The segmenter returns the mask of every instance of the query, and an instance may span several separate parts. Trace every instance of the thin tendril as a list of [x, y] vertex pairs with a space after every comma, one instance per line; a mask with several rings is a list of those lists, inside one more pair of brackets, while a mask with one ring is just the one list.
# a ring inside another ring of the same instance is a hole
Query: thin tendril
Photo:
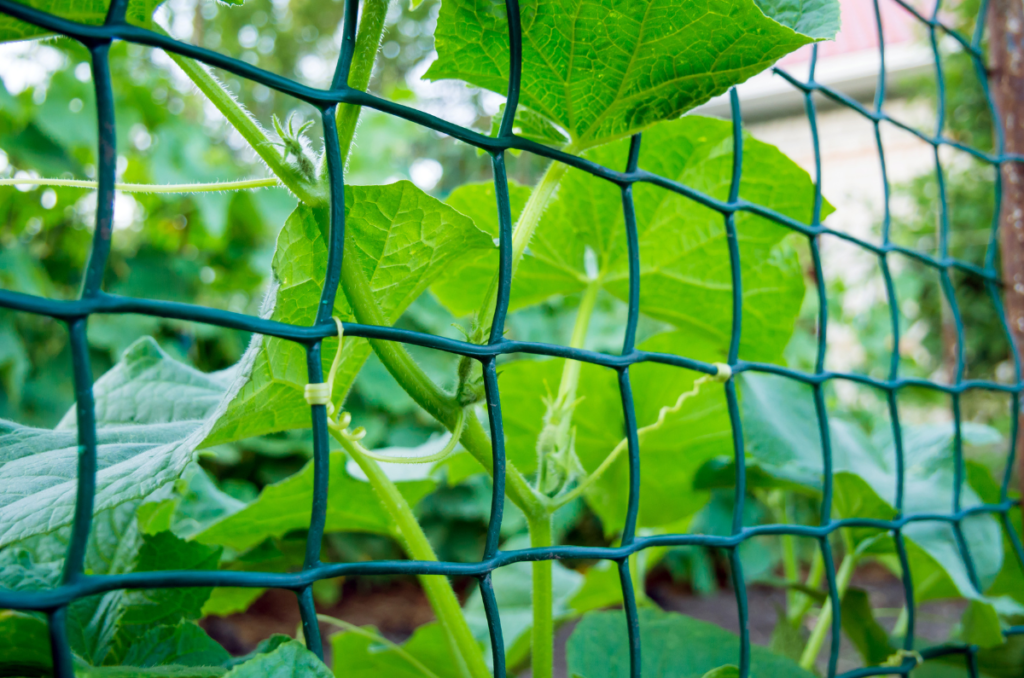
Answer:
[[[724, 382], [731, 377], [731, 369], [725, 364], [716, 364], [719, 374], [703, 376], [694, 381], [692, 389], [681, 394], [673, 405], [662, 407], [655, 422], [637, 430], [638, 437], [649, 433], [662, 427], [670, 414], [675, 414], [679, 412], [686, 401], [692, 397], [698, 395], [701, 386], [712, 381]], [[573, 489], [551, 500], [550, 505], [556, 509], [565, 505], [582, 495], [618, 458], [628, 448], [628, 439], [623, 438], [603, 461], [598, 468]]]
[[358, 442], [366, 433], [361, 427], [353, 431], [349, 431], [347, 426], [351, 419], [349, 413], [344, 413], [338, 422], [329, 422], [329, 426], [336, 438], [340, 436], [359, 449], [360, 453], [371, 459], [380, 462], [403, 464], [414, 464], [438, 462], [447, 458], [456, 448], [463, 432], [466, 418], [465, 409], [460, 409], [456, 426], [448, 442], [443, 449], [436, 453], [424, 456], [415, 456], [409, 457], [384, 455], [367, 450]]
[[[115, 183], [115, 189], [123, 192], [161, 194], [201, 193], [277, 187], [284, 186], [276, 177], [267, 178], [220, 182], [188, 184], [151, 184]], [[90, 180], [59, 179], [35, 177], [0, 178], [0, 186], [43, 186], [94, 189], [98, 188], [98, 182]]]

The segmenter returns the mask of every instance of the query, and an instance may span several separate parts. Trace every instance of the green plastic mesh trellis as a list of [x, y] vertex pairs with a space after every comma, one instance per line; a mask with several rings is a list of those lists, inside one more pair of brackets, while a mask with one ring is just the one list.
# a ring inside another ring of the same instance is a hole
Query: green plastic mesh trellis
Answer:
[[[993, 167], [1021, 158], [1006, 155], [998, 124], [995, 156], [943, 136], [945, 84], [937, 41], [942, 34], [958, 42], [974, 63], [995, 120], [981, 46], [987, 2], [983, 2], [971, 39], [939, 20], [939, 1], [928, 18], [902, 0], [894, 0], [921, 23], [931, 37], [939, 100], [936, 134], [929, 134], [889, 117], [883, 110], [885, 77], [881, 14], [874, 0], [882, 63], [874, 105], [869, 108], [814, 80], [814, 52], [807, 82], [775, 70], [803, 94], [816, 153], [815, 206], [812, 224], [803, 224], [738, 197], [742, 162], [742, 128], [738, 96], [731, 91], [734, 161], [729, 201], [721, 202], [681, 184], [637, 168], [641, 137], [634, 135], [624, 171], [617, 171], [515, 136], [511, 131], [520, 91], [521, 29], [517, 0], [506, 0], [511, 58], [507, 105], [497, 137], [488, 137], [347, 86], [355, 39], [358, 0], [346, 0], [342, 50], [330, 90], [313, 89], [240, 61], [125, 23], [127, 0], [113, 0], [103, 26], [78, 24], [9, 0], [0, 0], [0, 12], [80, 41], [92, 55], [99, 124], [99, 197], [93, 244], [79, 300], [62, 302], [0, 289], [0, 307], [52, 317], [68, 324], [77, 404], [79, 453], [75, 518], [60, 585], [51, 590], [23, 592], [0, 589], [0, 608], [42, 611], [48, 616], [55, 675], [64, 678], [74, 676], [64, 620], [68, 605], [79, 598], [116, 589], [225, 586], [283, 588], [297, 593], [307, 646], [323, 656], [310, 586], [317, 580], [345, 575], [400, 574], [468, 575], [478, 578], [489, 622], [495, 675], [505, 677], [504, 646], [490, 572], [512, 562], [565, 557], [614, 560], [618, 565], [627, 619], [632, 677], [640, 676], [640, 632], [627, 556], [652, 546], [700, 545], [725, 550], [730, 560], [741, 630], [739, 675], [749, 675], [750, 649], [747, 597], [737, 546], [757, 535], [792, 535], [817, 539], [823, 557], [833, 609], [840, 610], [829, 535], [842, 527], [871, 527], [891, 532], [900, 559], [909, 620], [903, 648], [914, 650], [915, 611], [912, 580], [901, 530], [912, 521], [942, 521], [952, 526], [967, 573], [977, 589], [979, 580], [961, 528], [965, 517], [982, 513], [999, 515], [1018, 561], [1024, 566], [1024, 549], [1010, 525], [1009, 512], [1019, 503], [1008, 498], [1023, 381], [1007, 385], [964, 379], [963, 326], [950, 275], [951, 268], [983, 281], [1013, 347], [1000, 296], [1001, 287], [995, 264], [1001, 191], [999, 171], [995, 183], [996, 212], [983, 268], [948, 255], [949, 221], [939, 148], [952, 146]], [[494, 478], [491, 515], [483, 559], [475, 563], [408, 561], [321, 563], [319, 554], [327, 500], [328, 438], [325, 407], [313, 405], [315, 488], [304, 569], [295, 573], [164, 571], [102, 576], [84, 574], [83, 567], [93, 510], [96, 467], [96, 426], [85, 326], [91, 313], [132, 313], [188, 320], [269, 335], [301, 343], [307, 350], [310, 382], [322, 382], [321, 341], [337, 332], [330, 316], [340, 277], [344, 225], [343, 170], [338, 149], [335, 109], [339, 102], [366, 106], [450, 135], [491, 154], [500, 220], [500, 287], [489, 343], [478, 345], [395, 328], [346, 324], [347, 335], [410, 343], [477, 359], [483, 368], [493, 444]], [[300, 327], [200, 306], [111, 295], [100, 289], [112, 235], [115, 165], [115, 122], [107, 51], [115, 38], [160, 48], [221, 68], [307, 102], [321, 111], [330, 181], [331, 227], [327, 277], [315, 325]], [[636, 537], [640, 462], [629, 367], [648, 360], [714, 375], [715, 366], [676, 355], [637, 351], [634, 345], [639, 308], [639, 250], [631, 185], [644, 181], [688, 197], [723, 214], [732, 274], [733, 321], [728, 361], [734, 375], [746, 371], [771, 372], [811, 385], [814, 394], [825, 470], [819, 525], [742, 525], [746, 489], [742, 426], [734, 378], [725, 384], [737, 470], [736, 499], [731, 536], [680, 534]], [[505, 552], [498, 549], [503, 504], [505, 456], [496, 366], [497, 356], [519, 352], [567, 358], [606, 366], [617, 371], [628, 435], [630, 485], [627, 518], [620, 546], [612, 548], [562, 546]], [[502, 339], [511, 283], [511, 220], [503, 152], [511, 148], [532, 152], [606, 179], [621, 188], [629, 253], [630, 288], [628, 321], [621, 355], [608, 355], [555, 345]], [[880, 388], [886, 395], [896, 444], [896, 508], [901, 510], [904, 490], [902, 439], [896, 401], [899, 389], [920, 386], [950, 395], [955, 423], [953, 498], [949, 513], [898, 515], [894, 520], [832, 519], [831, 452], [823, 385], [836, 378]], [[936, 270], [959, 337], [956, 376], [951, 385], [898, 377], [900, 354], [894, 350], [887, 380], [824, 370], [828, 313], [819, 248], [821, 234], [835, 236], [877, 255], [888, 295], [894, 344], [898, 346], [899, 326], [888, 254], [907, 255]], [[891, 243], [888, 218], [889, 184], [885, 179], [886, 216], [880, 246], [821, 225], [820, 157], [813, 92], [818, 92], [872, 121], [884, 179], [885, 157], [880, 134], [881, 123], [894, 124], [933, 146], [941, 214], [939, 253], [937, 258]], [[752, 212], [807, 236], [816, 272], [820, 327], [815, 371], [811, 374], [737, 359], [741, 332], [741, 279], [734, 220], [736, 211]], [[971, 388], [1010, 393], [1012, 422], [1006, 470], [998, 503], [962, 508], [960, 496], [965, 470], [962, 453], [960, 397]], [[969, 676], [978, 677], [975, 645], [947, 644], [921, 651], [925, 660], [947, 654], [964, 655]], [[907, 655], [899, 666], [859, 668], [843, 676], [907, 675], [917, 662]], [[835, 676], [840, 645], [841, 614], [832, 617], [828, 676]], [[1024, 625], [1004, 630], [1005, 635], [1024, 634]], [[1020, 356], [1014, 348], [1014, 362], [1020, 374]]]

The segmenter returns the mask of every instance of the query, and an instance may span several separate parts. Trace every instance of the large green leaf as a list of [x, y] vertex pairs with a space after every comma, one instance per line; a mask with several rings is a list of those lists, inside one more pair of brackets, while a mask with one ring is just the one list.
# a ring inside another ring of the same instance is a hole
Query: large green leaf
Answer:
[[[107, 514], [120, 506], [134, 504], [177, 479], [211, 427], [230, 372], [207, 375], [169, 358], [151, 338], [142, 338], [126, 350], [121, 361], [94, 384], [97, 420], [97, 471], [94, 521], [102, 525]], [[71, 524], [75, 505], [78, 449], [77, 433], [72, 410], [55, 430], [36, 429], [0, 420], [0, 547], [7, 547], [38, 536], [65, 530]]]
[[[722, 215], [674, 193], [646, 184], [636, 184], [634, 191], [641, 264], [640, 311], [648, 316], [707, 337], [727, 348], [731, 329], [732, 289], [728, 248]], [[511, 309], [521, 308], [555, 296], [581, 292], [593, 276], [602, 279], [604, 288], [623, 301], [628, 299], [628, 259], [621, 194], [616, 186], [579, 170], [569, 170], [546, 210], [512, 284]], [[804, 294], [804, 282], [795, 251], [782, 241], [790, 231], [762, 217], [740, 212], [736, 217], [743, 289], [743, 334], [740, 356], [752, 360], [777, 360], [789, 338]], [[723, 200], [727, 200], [732, 170], [732, 129], [728, 122], [694, 116], [656, 126], [644, 135], [639, 166]], [[744, 144], [741, 197], [808, 224], [812, 216], [813, 187], [808, 175], [776, 148], [748, 137]], [[492, 247], [474, 258], [466, 257], [432, 288], [436, 295], [457, 317], [478, 309], [497, 266], [497, 250]], [[448, 201], [494, 237], [499, 233], [492, 185], [470, 184], [454, 191]], [[624, 141], [589, 151], [586, 157], [612, 167], [624, 165], [628, 147]], [[515, 184], [509, 186], [513, 217], [517, 217], [530, 191]], [[823, 215], [833, 211], [826, 203]]]
[[[355, 257], [383, 313], [392, 323], [445, 269], [476, 249], [493, 247], [492, 239], [475, 227], [471, 220], [426, 194], [407, 181], [381, 186], [346, 186], [345, 257]], [[236, 395], [205, 443], [209, 445], [310, 425], [310, 409], [303, 396], [308, 377], [305, 349], [299, 344], [270, 337], [256, 337], [242, 359]], [[306, 327], [314, 322], [327, 269], [328, 211], [299, 205], [290, 216], [278, 238], [273, 264], [273, 280], [261, 316]], [[347, 392], [371, 350], [365, 339], [349, 338], [344, 341], [343, 361], [334, 385], [334, 400], [339, 402]], [[355, 320], [343, 292], [339, 289], [333, 313], [346, 322]], [[322, 360], [326, 374], [337, 349], [336, 338], [323, 341]]]
[[411, 637], [396, 649], [373, 638], [378, 632], [372, 627], [365, 627], [365, 633], [349, 631], [331, 636], [334, 675], [341, 678], [426, 678], [431, 675], [424, 672], [424, 668], [438, 678], [460, 678], [459, 663], [452, 655], [444, 629], [437, 622], [430, 622], [417, 628]]
[[[772, 65], [776, 60], [806, 44], [833, 36], [839, 28], [839, 9], [836, 0], [807, 0], [799, 3], [783, 0], [656, 0], [599, 2], [595, 0], [526, 0], [520, 4], [523, 32], [521, 104], [563, 129], [579, 150], [638, 132], [659, 121], [673, 119]], [[442, 5], [434, 38], [438, 57], [426, 74], [426, 79], [457, 79], [505, 95], [509, 77], [509, 41], [505, 6], [486, 0], [446, 0]], [[521, 122], [531, 130], [538, 127], [529, 116]]]
[[[39, 10], [76, 22], [92, 25], [99, 25], [103, 23], [111, 0], [29, 0], [22, 3]], [[18, 41], [33, 38], [39, 38], [52, 35], [51, 31], [24, 22], [5, 14], [0, 14], [0, 42]], [[145, 27], [151, 27], [153, 13], [164, 0], [129, 0], [125, 19], [130, 23]]]
[[[706, 460], [728, 453], [731, 448], [732, 431], [722, 386], [714, 382], [701, 385], [698, 392], [687, 398], [678, 412], [667, 415], [662, 426], [640, 437], [640, 497], [638, 527], [663, 528], [695, 514], [708, 501], [707, 493], [693, 489], [693, 478]], [[581, 380], [581, 394], [605, 394], [606, 400], [599, 404], [583, 401], [577, 421], [577, 454], [585, 470], [590, 473], [597, 469], [615, 445], [623, 440], [626, 430], [617, 381], [611, 370], [589, 366], [586, 372], [594, 384], [590, 387]], [[681, 395], [693, 390], [695, 381], [703, 375], [679, 368], [652, 363], [643, 363], [630, 368], [630, 376], [637, 427], [642, 428], [656, 423], [662, 408], [674, 406]], [[586, 492], [586, 500], [600, 517], [606, 533], [616, 533], [624, 527], [628, 499], [629, 471], [627, 455], [623, 454]], [[709, 362], [725, 361], [726, 354], [722, 347], [709, 345], [685, 330], [658, 335], [641, 344], [640, 350], [680, 354]]]
[[[251, 549], [270, 537], [281, 537], [289, 531], [308, 528], [313, 494], [313, 463], [309, 462], [299, 473], [264, 488], [259, 497], [245, 508], [215, 523], [198, 534], [195, 539], [201, 543], [225, 546], [238, 551]], [[394, 522], [377, 498], [370, 484], [350, 476], [345, 469], [345, 454], [339, 451], [331, 454], [329, 478], [326, 531], [356, 531], [390, 535], [394, 534]], [[396, 483], [410, 505], [414, 506], [436, 486], [430, 479]]]
[[[639, 610], [642, 674], [646, 678], [701, 678], [714, 669], [739, 662], [739, 637], [717, 626], [682, 615], [650, 608]], [[568, 675], [580, 678], [625, 678], [630, 675], [627, 627], [623, 612], [588, 613], [574, 630], [567, 644]], [[751, 649], [751, 674], [757, 677], [811, 678], [813, 674], [802, 669], [791, 660], [772, 653], [766, 648], [754, 645]]]
[[[167, 658], [167, 663], [186, 664], [181, 658], [198, 652], [199, 657], [210, 658], [215, 652], [211, 645], [202, 642], [205, 632], [198, 628], [183, 628], [166, 632], [157, 630], [164, 626], [175, 628], [180, 622], [199, 618], [202, 607], [210, 592], [210, 588], [173, 588], [169, 589], [118, 590], [78, 600], [69, 607], [69, 638], [76, 653], [94, 665], [128, 663], [128, 656], [140, 666], [154, 666], [163, 662], [160, 657]], [[152, 535], [143, 535], [141, 544], [128, 567], [112, 569], [107, 574], [169, 570], [215, 570], [219, 562], [221, 549], [182, 540], [167, 531]], [[177, 661], [168, 661], [177, 654]]]
[[[640, 507], [638, 526], [654, 528], [668, 525], [695, 513], [707, 501], [707, 493], [693, 490], [692, 478], [705, 462], [731, 450], [731, 427], [721, 386], [705, 383], [677, 412], [668, 416], [663, 425], [640, 438]], [[508, 458], [527, 474], [537, 468], [536, 444], [543, 422], [545, 393], [556, 391], [564, 360], [521, 360], [502, 367], [499, 382], [503, 398]], [[586, 473], [594, 472], [626, 435], [621, 398], [615, 373], [605, 367], [583, 364], [578, 391], [584, 395], [574, 417], [576, 454]], [[695, 380], [702, 376], [689, 370], [645, 362], [629, 369], [638, 428], [656, 423], [661, 408], [674, 405], [681, 394], [692, 390]], [[620, 531], [624, 525], [628, 496], [628, 455], [622, 454], [591, 486], [584, 496], [610, 535]], [[708, 361], [724, 361], [725, 351], [682, 331], [659, 334], [640, 345], [639, 349], [680, 354]]]

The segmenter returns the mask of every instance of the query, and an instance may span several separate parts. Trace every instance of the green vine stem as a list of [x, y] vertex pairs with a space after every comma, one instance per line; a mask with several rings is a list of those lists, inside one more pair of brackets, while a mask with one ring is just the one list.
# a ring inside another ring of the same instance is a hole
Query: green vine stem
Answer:
[[[829, 597], [825, 602], [799, 661], [800, 666], [807, 671], [812, 671], [825, 639], [830, 630], [833, 612], [832, 601]], [[852, 575], [855, 569], [858, 556], [855, 550], [848, 545], [846, 552], [836, 576], [836, 590], [838, 599], [841, 603], [849, 586]]]
[[[554, 638], [553, 597], [553, 569], [551, 560], [537, 560], [532, 562], [532, 603], [533, 619], [531, 645], [531, 670], [532, 678], [553, 678]], [[528, 518], [528, 524], [531, 548], [550, 547], [553, 542], [552, 516], [549, 512], [546, 515]]]
[[[435, 453], [421, 456], [403, 456], [379, 454], [362, 448], [362, 454], [373, 461], [398, 464], [413, 464], [436, 463], [446, 460], [456, 448], [463, 431], [466, 418], [465, 412], [461, 410], [459, 421], [449, 440], [441, 450]], [[352, 417], [346, 412], [341, 417], [338, 426], [343, 429], [347, 429]], [[352, 434], [358, 433], [360, 440], [365, 434], [365, 430], [361, 427]]]
[[[813, 605], [813, 599], [805, 594], [800, 593], [795, 602], [794, 606], [789, 610], [788, 617], [790, 623], [794, 628], [798, 628], [803, 622], [804, 618]], [[805, 584], [807, 588], [816, 589], [820, 586], [821, 580], [824, 574], [824, 561], [820, 549], [815, 549], [811, 565]]]
[[[553, 546], [552, 517], [556, 507], [547, 499], [546, 491], [549, 480], [557, 484], [556, 490], [564, 485], [574, 459], [571, 427], [581, 366], [579, 361], [565, 360], [557, 396], [548, 402], [543, 427], [537, 441], [538, 463], [537, 489], [544, 500], [544, 513], [538, 516], [528, 516], [528, 526], [532, 548]], [[551, 678], [553, 669], [554, 633], [553, 604], [553, 563], [549, 560], [539, 560], [532, 563], [532, 598], [533, 610], [531, 670], [533, 678]], [[581, 348], [584, 344], [601, 285], [601, 280], [592, 280], [584, 292], [575, 320], [570, 342], [570, 347]], [[552, 473], [557, 473], [562, 477], [550, 478]]]
[[909, 609], [905, 602], [901, 607], [891, 633], [892, 637], [901, 638], [905, 636], [906, 634], [909, 622]]
[[[783, 534], [781, 538], [783, 569], [786, 582], [799, 583], [800, 571], [796, 551], [796, 541], [792, 534]], [[768, 494], [765, 502], [775, 517], [775, 521], [787, 525], [793, 523], [787, 495], [781, 490], [772, 490]], [[802, 594], [792, 589], [786, 589], [786, 610], [791, 613], [796, 607], [797, 602]]]
[[[155, 184], [115, 183], [115, 190], [126, 192], [154, 194], [176, 194], [247, 190], [263, 188], [282, 187], [283, 185], [277, 177], [219, 182], [187, 184]], [[0, 179], [0, 186], [38, 186], [80, 188], [96, 190], [99, 182], [88, 180], [60, 179], [32, 177]]]
[[[437, 561], [436, 555], [407, 501], [377, 462], [365, 455], [360, 446], [332, 427], [331, 432], [333, 436], [356, 462], [370, 481], [377, 495], [395, 522], [395, 530], [408, 555], [414, 559], [424, 561]], [[473, 678], [490, 678], [490, 673], [483, 659], [483, 655], [464, 618], [459, 601], [446, 577], [442, 575], [419, 575], [419, 579], [432, 608], [445, 631], [454, 657], [461, 659], [461, 672]]]

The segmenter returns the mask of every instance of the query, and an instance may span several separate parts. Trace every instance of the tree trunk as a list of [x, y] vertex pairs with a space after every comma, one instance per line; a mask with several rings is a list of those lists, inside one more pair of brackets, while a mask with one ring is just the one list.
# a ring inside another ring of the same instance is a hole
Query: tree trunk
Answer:
[[[993, 124], [1000, 126], [1005, 142], [1004, 153], [1024, 155], [1024, 3], [1020, 0], [991, 0], [989, 7], [989, 19], [990, 82], [998, 114]], [[1024, 162], [1005, 162], [1000, 167], [1002, 182], [1002, 198], [1000, 210], [1001, 257], [1004, 286], [1004, 301], [1013, 339], [1019, 352], [1024, 356]], [[1024, 484], [1024, 426], [1019, 426], [1017, 443], [1018, 469], [1018, 480]], [[1018, 413], [1018, 424], [1023, 423]]]

